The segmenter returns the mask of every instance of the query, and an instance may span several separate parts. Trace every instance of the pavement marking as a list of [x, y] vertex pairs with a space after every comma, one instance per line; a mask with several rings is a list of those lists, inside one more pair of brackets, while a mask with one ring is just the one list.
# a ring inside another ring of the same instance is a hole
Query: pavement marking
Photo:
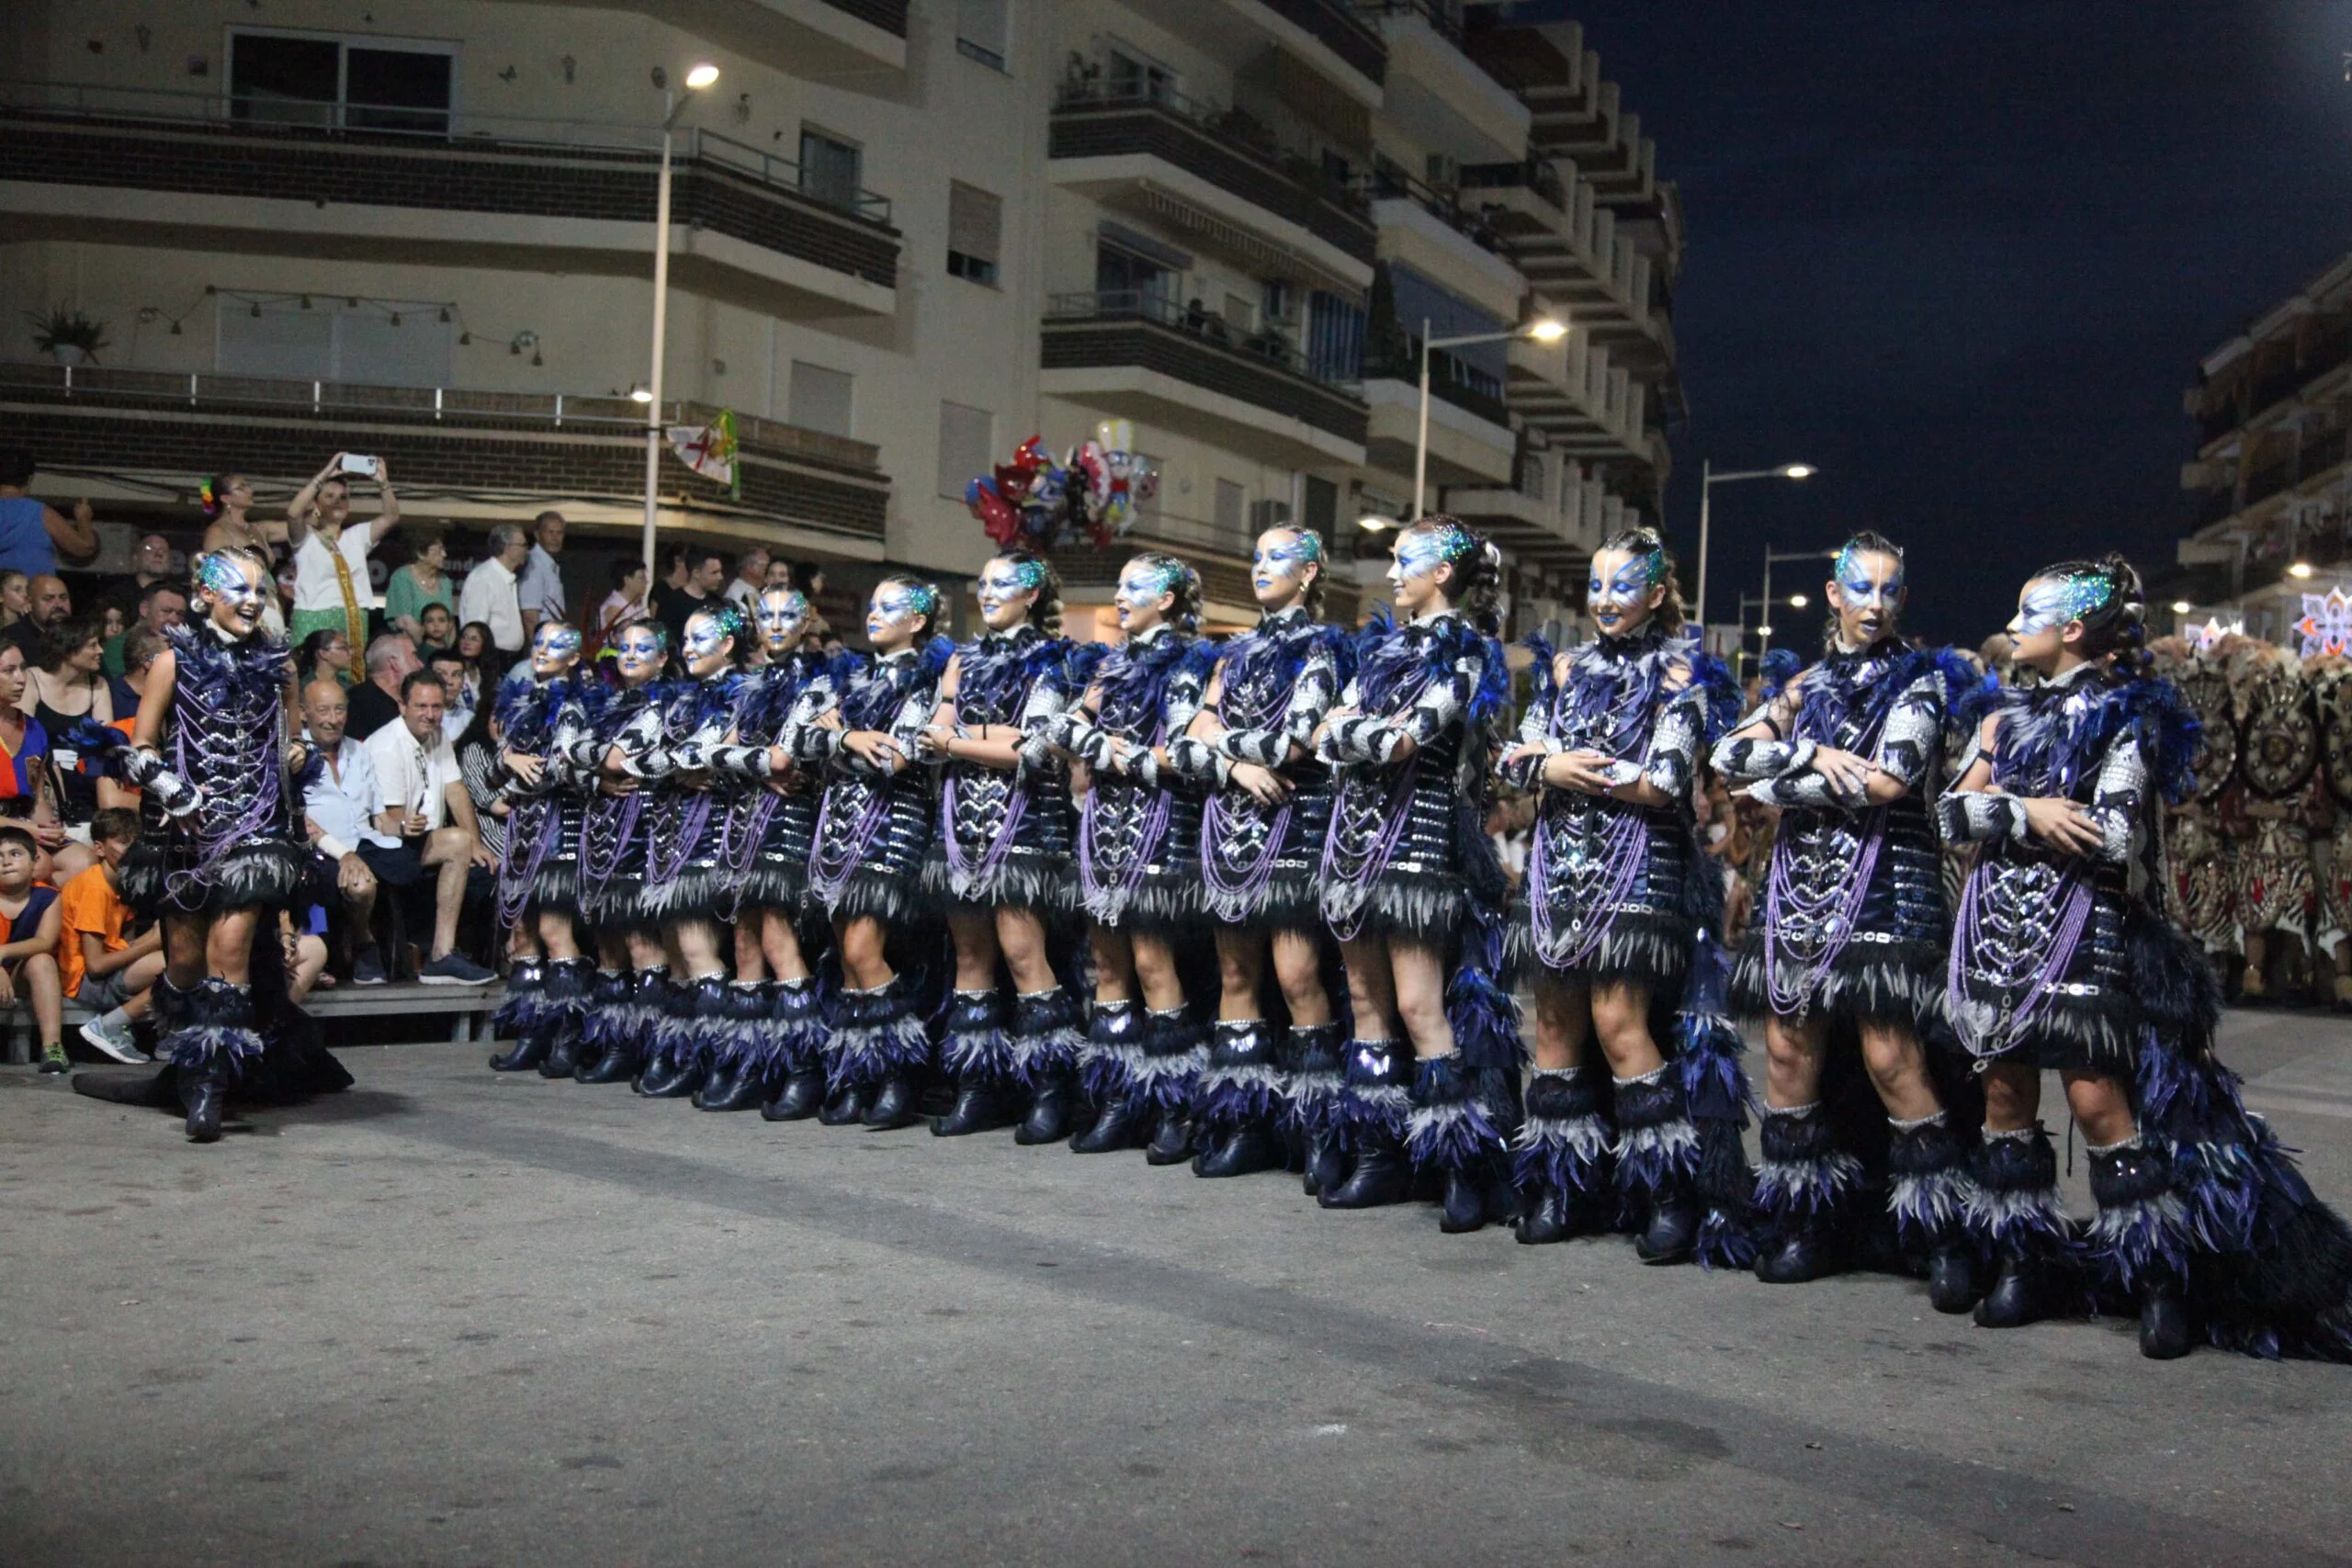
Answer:
[[1494, 1417], [1546, 1438], [1631, 1438], [1908, 1517], [1955, 1534], [2094, 1568], [2143, 1568], [2148, 1562], [2343, 1565], [2352, 1560], [2282, 1538], [2171, 1511], [2134, 1499], [2067, 1486], [2065, 1508], [2052, 1495], [2055, 1478], [1966, 1461], [1783, 1418], [1757, 1406], [1634, 1377], [1601, 1365], [1536, 1354], [1394, 1320], [1364, 1310], [1085, 1243], [1061, 1248], [1063, 1268], [1046, 1277], [1029, 1266], [1039, 1238], [1011, 1226], [827, 1183], [741, 1169], [514, 1120], [418, 1107], [379, 1129], [390, 1135], [621, 1187], [631, 1191], [813, 1228], [844, 1239], [1036, 1285], [1046, 1277], [1065, 1292], [1137, 1310], [1177, 1315], [1427, 1382], [1477, 1401]]

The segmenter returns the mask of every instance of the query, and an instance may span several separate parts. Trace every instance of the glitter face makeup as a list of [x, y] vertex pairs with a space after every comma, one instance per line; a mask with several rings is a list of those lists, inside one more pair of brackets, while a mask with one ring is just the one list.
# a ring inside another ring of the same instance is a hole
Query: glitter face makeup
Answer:
[[2055, 629], [2096, 613], [2107, 604], [2112, 595], [2113, 584], [2104, 575], [2081, 575], [2060, 578], [2036, 579], [2021, 594], [2018, 615], [2007, 628], [2012, 636], [2027, 637]]
[[532, 662], [535, 672], [543, 676], [558, 673], [576, 660], [582, 646], [581, 633], [575, 628], [560, 623], [548, 623], [538, 627], [534, 636], [532, 646]]
[[758, 601], [757, 622], [764, 643], [771, 652], [787, 651], [801, 640], [810, 614], [810, 607], [805, 594], [796, 590], [765, 592]]
[[978, 600], [984, 615], [993, 620], [1019, 595], [1035, 592], [1043, 586], [1046, 577], [1044, 564], [1035, 561], [1017, 562], [996, 560], [990, 562], [977, 584]]
[[880, 640], [895, 630], [927, 615], [935, 615], [939, 607], [936, 590], [897, 583], [887, 583], [877, 588], [865, 625], [869, 639]]
[[1849, 544], [1838, 558], [1836, 578], [1849, 607], [1856, 609], [1890, 609], [1901, 596], [1905, 586], [1902, 560], [1875, 551], [1861, 551]]
[[1649, 613], [1648, 598], [1663, 573], [1665, 557], [1661, 551], [1632, 552], [1603, 552], [1594, 558], [1594, 569], [1588, 584], [1588, 608], [1603, 631], [1616, 635], [1637, 627]]
[[264, 606], [264, 589], [259, 569], [250, 563], [217, 553], [200, 557], [196, 572], [198, 587], [213, 599], [213, 622], [224, 629], [250, 632], [258, 625]]
[[1159, 599], [1178, 590], [1183, 580], [1183, 570], [1173, 563], [1131, 562], [1123, 571], [1114, 602], [1124, 619], [1132, 615], [1153, 610]]
[[624, 679], [641, 679], [659, 671], [665, 654], [664, 638], [658, 627], [638, 626], [624, 631], [614, 644], [617, 667]]
[[731, 614], [698, 613], [688, 622], [684, 637], [684, 649], [691, 661], [699, 663], [719, 654], [738, 624], [738, 617]]

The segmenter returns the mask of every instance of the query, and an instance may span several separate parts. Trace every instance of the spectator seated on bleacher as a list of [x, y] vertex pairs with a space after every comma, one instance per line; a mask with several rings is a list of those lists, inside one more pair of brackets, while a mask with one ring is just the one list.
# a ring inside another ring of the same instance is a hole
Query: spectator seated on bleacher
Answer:
[[62, 1043], [62, 996], [56, 953], [61, 924], [56, 888], [34, 882], [34, 865], [40, 851], [31, 832], [15, 824], [0, 824], [0, 918], [7, 921], [6, 942], [0, 943], [0, 1004], [30, 1003], [40, 1032], [42, 1073], [63, 1073], [70, 1066]]
[[140, 835], [140, 818], [134, 810], [107, 807], [97, 811], [89, 825], [96, 863], [68, 882], [58, 898], [62, 927], [56, 955], [62, 991], [95, 1016], [80, 1027], [84, 1041], [119, 1062], [136, 1063], [144, 1059], [133, 1039], [134, 1026], [148, 1013], [153, 984], [164, 968], [161, 925], [153, 925], [134, 939], [125, 937], [128, 910], [120, 897], [118, 868]]

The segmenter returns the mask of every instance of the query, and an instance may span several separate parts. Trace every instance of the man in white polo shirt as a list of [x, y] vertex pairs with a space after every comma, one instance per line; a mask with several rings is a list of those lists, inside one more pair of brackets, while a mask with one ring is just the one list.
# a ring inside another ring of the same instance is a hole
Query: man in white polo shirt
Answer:
[[528, 555], [529, 540], [521, 528], [513, 525], [500, 525], [489, 535], [489, 556], [469, 572], [460, 594], [458, 616], [460, 626], [479, 621], [488, 626], [492, 645], [504, 654], [516, 655], [525, 648], [527, 635], [518, 595], [518, 577]]
[[340, 453], [290, 501], [288, 524], [295, 576], [293, 612], [288, 626], [289, 639], [297, 648], [311, 633], [323, 629], [342, 631], [354, 649], [364, 649], [368, 641], [368, 614], [379, 603], [368, 572], [369, 553], [399, 525], [400, 509], [382, 458], [373, 459], [380, 501], [379, 515], [365, 524], [350, 524], [351, 483], [344, 469], [348, 455]]
[[340, 682], [329, 675], [312, 682], [302, 693], [301, 705], [309, 739], [322, 759], [322, 775], [304, 791], [306, 833], [314, 853], [332, 863], [354, 949], [352, 981], [359, 985], [381, 985], [387, 976], [368, 934], [379, 886], [365, 852], [396, 849], [400, 840], [376, 829], [384, 804], [370, 750], [346, 734], [347, 701]]
[[379, 782], [383, 807], [377, 820], [378, 830], [398, 840], [390, 850], [362, 845], [359, 852], [380, 883], [396, 889], [414, 886], [429, 867], [436, 873], [434, 937], [428, 958], [416, 976], [425, 984], [482, 985], [496, 976], [454, 950], [470, 867], [494, 863], [480, 838], [473, 805], [443, 725], [446, 691], [440, 676], [420, 669], [402, 682], [401, 720], [379, 730], [366, 742]]

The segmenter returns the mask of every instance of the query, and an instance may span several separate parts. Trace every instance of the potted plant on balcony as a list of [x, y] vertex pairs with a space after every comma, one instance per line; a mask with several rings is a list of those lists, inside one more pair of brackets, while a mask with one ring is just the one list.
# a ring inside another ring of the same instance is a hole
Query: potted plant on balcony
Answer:
[[49, 354], [62, 366], [71, 367], [87, 360], [95, 362], [98, 351], [107, 345], [104, 322], [62, 306], [50, 312], [27, 311], [26, 318], [32, 327], [36, 347]]

